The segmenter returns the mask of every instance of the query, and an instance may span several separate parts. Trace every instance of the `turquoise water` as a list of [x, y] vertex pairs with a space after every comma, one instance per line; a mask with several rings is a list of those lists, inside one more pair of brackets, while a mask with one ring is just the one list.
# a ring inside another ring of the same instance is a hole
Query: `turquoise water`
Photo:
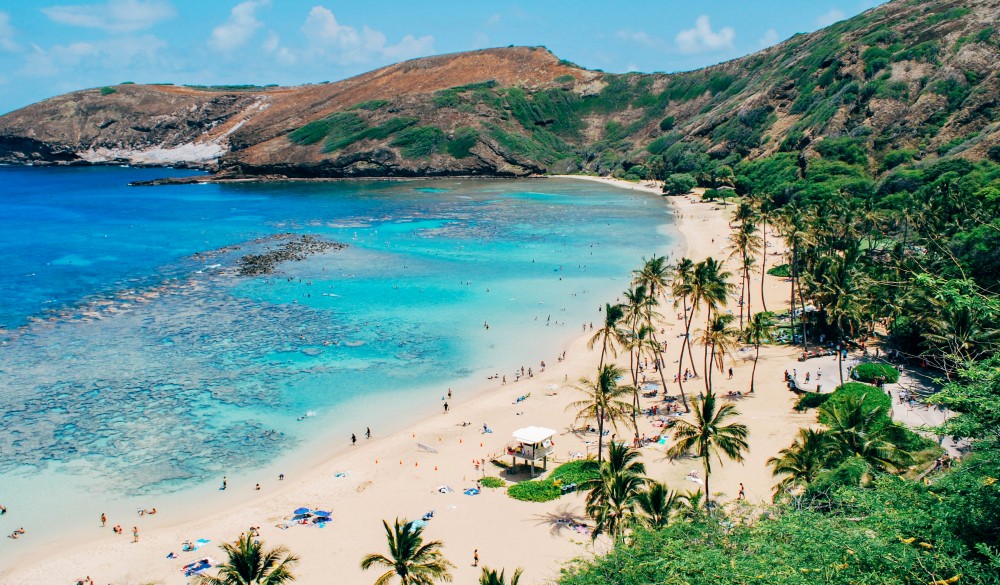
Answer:
[[[453, 386], [459, 396], [491, 375], [554, 358], [587, 322], [599, 320], [598, 307], [626, 288], [629, 273], [644, 256], [668, 251], [673, 240], [669, 207], [660, 198], [581, 181], [553, 180], [284, 183], [261, 185], [195, 185], [131, 189], [126, 183], [168, 174], [162, 169], [96, 168], [40, 169], [0, 168], [0, 253], [5, 265], [0, 275], [0, 377], [0, 502], [14, 509], [35, 506], [40, 493], [86, 506], [90, 496], [126, 500], [182, 492], [216, 483], [221, 476], [260, 469], [370, 425], [382, 429], [440, 408], [439, 394]], [[348, 246], [282, 264], [274, 275], [238, 277], [232, 268], [240, 255], [277, 245], [270, 237], [287, 232], [316, 235]]]

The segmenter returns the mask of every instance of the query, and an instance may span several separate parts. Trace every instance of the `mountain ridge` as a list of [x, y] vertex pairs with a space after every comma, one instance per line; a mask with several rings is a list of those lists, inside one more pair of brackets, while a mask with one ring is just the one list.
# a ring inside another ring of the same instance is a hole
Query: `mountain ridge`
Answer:
[[201, 167], [216, 171], [220, 177], [400, 177], [456, 175], [521, 176], [551, 172], [587, 172], [641, 178], [727, 166], [786, 151], [804, 157], [823, 156], [823, 149], [854, 149], [849, 159], [877, 174], [903, 162], [943, 156], [983, 159], [1000, 140], [996, 121], [1000, 83], [992, 65], [1000, 60], [1000, 34], [994, 28], [1000, 0], [895, 0], [811, 34], [801, 34], [754, 54], [686, 73], [609, 74], [564, 62], [543, 47], [511, 47], [435, 56], [401, 62], [338, 82], [294, 87], [201, 87], [126, 84], [59, 95], [0, 117], [0, 162], [11, 164], [142, 164]]

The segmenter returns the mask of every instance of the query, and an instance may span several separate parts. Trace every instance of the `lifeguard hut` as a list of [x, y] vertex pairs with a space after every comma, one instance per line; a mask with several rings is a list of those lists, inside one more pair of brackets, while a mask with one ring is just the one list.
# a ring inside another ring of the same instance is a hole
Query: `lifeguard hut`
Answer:
[[547, 466], [547, 456], [553, 452], [552, 437], [556, 434], [556, 430], [534, 426], [529, 426], [514, 431], [513, 436], [517, 444], [508, 447], [507, 454], [512, 456], [512, 463], [515, 469], [517, 457], [523, 459], [526, 463], [530, 462], [532, 467], [532, 477], [534, 477], [536, 461], [542, 460], [544, 471]]

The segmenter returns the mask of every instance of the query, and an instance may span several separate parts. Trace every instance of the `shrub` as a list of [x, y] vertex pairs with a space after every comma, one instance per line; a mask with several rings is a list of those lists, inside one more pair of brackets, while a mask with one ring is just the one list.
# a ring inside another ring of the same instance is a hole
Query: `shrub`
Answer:
[[360, 109], [368, 111], [374, 111], [379, 109], [390, 103], [389, 100], [379, 99], [362, 102], [354, 105], [349, 108], [349, 110], [355, 110]]
[[554, 482], [558, 482], [559, 485], [580, 484], [590, 479], [597, 477], [599, 467], [597, 461], [590, 459], [585, 459], [565, 463], [556, 468], [548, 478]]
[[660, 130], [664, 131], [668, 131], [674, 128], [675, 120], [674, 116], [667, 116], [660, 121], [659, 126]]
[[800, 411], [804, 411], [811, 408], [816, 408], [821, 406], [828, 401], [832, 394], [805, 392], [800, 397], [794, 407], [795, 410]]
[[689, 193], [697, 184], [696, 180], [689, 174], [685, 173], [677, 173], [669, 176], [664, 183], [663, 188], [663, 192], [670, 195], [681, 195]]
[[560, 497], [561, 493], [561, 489], [550, 479], [538, 480], [523, 481], [512, 485], [507, 488], [507, 494], [512, 498], [523, 501], [542, 502], [554, 500]]
[[553, 80], [557, 83], [564, 83], [575, 82], [575, 77], [572, 75], [566, 74], [564, 75], [560, 75]]
[[886, 383], [896, 383], [899, 379], [899, 371], [893, 366], [888, 364], [871, 362], [866, 362], [855, 367], [851, 377], [862, 382], [871, 383], [875, 382], [879, 378], [884, 376]]
[[100, 95], [104, 96], [115, 93], [118, 91], [112, 87], [106, 86], [102, 87], [100, 91]]
[[447, 143], [446, 148], [450, 155], [457, 159], [465, 158], [471, 155], [471, 149], [476, 145], [479, 135], [478, 131], [470, 127], [461, 127], [456, 130], [453, 136]]
[[431, 126], [412, 127], [400, 133], [390, 144], [399, 148], [404, 157], [417, 158], [428, 156], [436, 151], [445, 140], [444, 132], [439, 128]]
[[319, 142], [331, 134], [335, 134], [338, 138], [344, 136], [352, 134], [364, 128], [365, 123], [357, 114], [342, 112], [333, 114], [322, 119], [310, 122], [292, 132], [288, 136], [291, 142], [301, 145], [309, 145]]
[[1000, 145], [995, 145], [990, 147], [987, 154], [990, 160], [995, 162], [1000, 163]]
[[882, 407], [886, 412], [885, 423], [889, 423], [888, 412], [891, 408], [891, 399], [885, 392], [871, 385], [854, 382], [849, 382], [838, 387], [820, 407], [819, 416], [820, 423], [829, 424], [829, 412], [838, 405], [854, 398], [860, 399], [861, 396], [866, 395], [865, 406], [869, 411]]
[[791, 277], [790, 265], [786, 263], [787, 264], [781, 264], [768, 269], [767, 274], [774, 276], [781, 278], [787, 278]]
[[495, 489], [503, 487], [507, 484], [503, 479], [496, 477], [492, 476], [488, 476], [483, 478], [479, 482], [480, 486], [484, 488]]

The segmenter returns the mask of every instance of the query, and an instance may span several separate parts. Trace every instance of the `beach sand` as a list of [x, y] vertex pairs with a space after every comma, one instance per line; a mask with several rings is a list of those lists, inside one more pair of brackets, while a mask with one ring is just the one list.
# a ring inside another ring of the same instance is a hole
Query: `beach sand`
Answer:
[[[225, 492], [206, 487], [203, 502], [218, 511], [193, 521], [176, 522], [167, 508], [152, 516], [109, 517], [107, 528], [99, 528], [97, 508], [92, 538], [85, 542], [62, 542], [32, 550], [11, 567], [0, 569], [0, 585], [70, 583], [89, 575], [99, 584], [187, 583], [181, 567], [202, 557], [224, 558], [217, 546], [258, 525], [261, 538], [269, 547], [284, 545], [300, 557], [296, 583], [372, 583], [380, 573], [358, 568], [366, 553], [387, 551], [382, 519], [419, 518], [428, 511], [436, 511], [424, 533], [427, 539], [442, 540], [456, 583], [477, 582], [480, 569], [472, 566], [474, 549], [478, 549], [481, 567], [524, 569], [523, 583], [542, 583], [557, 579], [561, 565], [569, 559], [605, 551], [608, 543], [571, 530], [555, 520], [567, 517], [586, 522], [583, 494], [572, 494], [548, 503], [529, 503], [512, 500], [503, 491], [486, 489], [474, 497], [462, 494], [483, 474], [473, 464], [508, 445], [513, 430], [532, 424], [556, 429], [555, 456], [564, 461], [573, 453], [593, 452], [597, 435], [573, 433], [573, 414], [565, 408], [580, 395], [571, 388], [583, 376], [594, 376], [599, 352], [586, 349], [589, 331], [566, 348], [566, 360], [556, 361], [560, 348], [540, 358], [549, 366], [532, 378], [495, 386], [466, 400], [458, 388], [448, 414], [438, 414], [390, 436], [363, 437], [364, 427], [359, 428], [357, 446], [332, 446], [329, 458], [300, 477], [260, 477], [261, 491], [254, 493], [255, 485], [230, 482]], [[795, 364], [795, 350], [784, 347], [763, 348], [757, 370], [757, 393], [738, 400], [739, 418], [750, 429], [750, 450], [744, 463], [713, 463], [712, 488], [723, 503], [735, 499], [741, 481], [749, 501], [769, 501], [774, 480], [764, 462], [791, 443], [799, 428], [816, 422], [814, 415], [793, 412], [794, 396], [783, 383], [782, 372]], [[693, 197], [673, 197], [685, 250], [678, 251], [698, 262], [708, 256], [724, 258], [732, 208], [702, 202]], [[683, 478], [693, 469], [702, 470], [697, 460], [666, 461], [662, 444], [641, 449], [650, 476], [681, 492], [702, 487]], [[665, 329], [668, 394], [678, 394], [673, 379], [682, 328], [672, 307], [663, 307]], [[730, 390], [748, 391], [753, 350], [737, 353], [734, 379], [715, 373], [715, 392], [723, 396]], [[331, 510], [333, 521], [325, 526], [276, 527], [298, 507]], [[787, 308], [788, 284], [769, 275], [764, 283], [769, 310]], [[206, 538], [211, 542], [195, 552], [181, 552], [181, 542]], [[656, 192], [655, 188], [597, 178], [574, 177]], [[642, 416], [639, 432], [653, 437], [659, 431]], [[701, 378], [686, 383], [689, 396], [704, 388]], [[235, 494], [254, 494], [248, 502], [234, 508]], [[781, 253], [779, 238], [769, 236], [769, 251]], [[132, 543], [131, 526], [139, 526], [140, 542]], [[126, 534], [115, 537], [110, 528], [119, 523]], [[485, 475], [499, 475], [500, 469], [487, 464]], [[453, 487], [453, 493], [440, 494], [439, 486]], [[769, 266], [780, 262], [780, 256], [768, 256]], [[761, 310], [755, 289], [753, 311]], [[694, 351], [700, 369], [701, 347]], [[617, 360], [627, 368], [627, 353]], [[760, 289], [759, 275], [754, 275], [754, 286]], [[494, 432], [481, 432], [485, 422]], [[440, 402], [439, 394], [427, 399]]]

